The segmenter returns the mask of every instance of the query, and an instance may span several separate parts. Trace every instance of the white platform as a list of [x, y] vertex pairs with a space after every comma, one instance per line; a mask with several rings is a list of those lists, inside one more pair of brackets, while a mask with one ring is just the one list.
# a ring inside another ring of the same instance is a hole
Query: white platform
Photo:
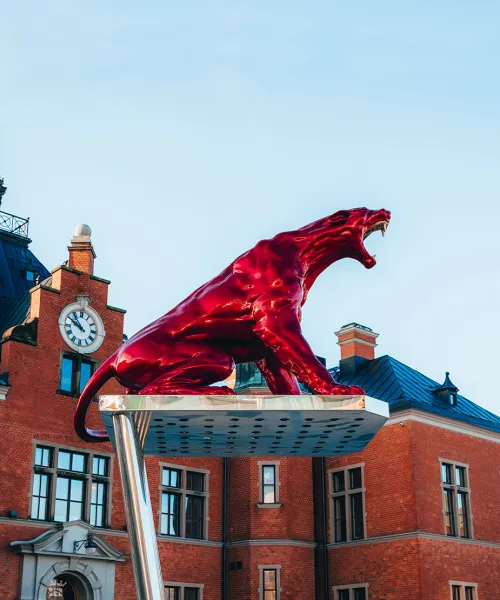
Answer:
[[389, 412], [387, 403], [365, 396], [319, 396], [311, 395], [289, 396], [202, 396], [192, 395], [177, 396], [105, 395], [100, 398], [100, 408], [103, 420], [112, 442], [115, 443], [112, 416], [119, 414], [133, 415], [141, 444], [145, 454], [164, 456], [334, 456], [362, 451], [387, 420]]

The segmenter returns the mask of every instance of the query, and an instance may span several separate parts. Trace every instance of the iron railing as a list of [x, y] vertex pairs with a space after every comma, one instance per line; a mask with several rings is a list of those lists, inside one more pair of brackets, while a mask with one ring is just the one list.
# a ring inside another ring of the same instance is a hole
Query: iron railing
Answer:
[[29, 218], [23, 218], [1, 211], [0, 212], [0, 230], [6, 231], [23, 237], [28, 237]]

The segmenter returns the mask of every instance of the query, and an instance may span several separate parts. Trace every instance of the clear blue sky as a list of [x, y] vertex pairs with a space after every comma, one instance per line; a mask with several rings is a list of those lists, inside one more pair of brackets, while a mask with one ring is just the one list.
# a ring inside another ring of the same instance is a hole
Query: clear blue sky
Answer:
[[385, 239], [372, 237], [367, 244], [378, 257], [378, 266], [369, 272], [351, 260], [335, 265], [317, 281], [305, 306], [303, 328], [314, 350], [334, 364], [340, 356], [333, 331], [355, 319], [380, 333], [378, 354], [387, 353], [441, 381], [447, 369], [463, 394], [497, 413], [500, 409], [496, 382], [500, 352], [498, 237], [500, 214], [500, 47], [498, 2], [392, 2], [286, 1], [204, 2], [27, 0], [3, 5], [0, 41], [0, 172], [9, 188], [3, 210], [31, 217], [32, 249], [50, 269], [63, 261], [75, 225], [81, 221], [91, 225], [98, 258], [95, 274], [111, 279], [110, 303], [127, 309], [126, 330], [129, 335], [170, 308], [260, 239], [342, 209], [361, 205], [392, 210], [394, 217]]

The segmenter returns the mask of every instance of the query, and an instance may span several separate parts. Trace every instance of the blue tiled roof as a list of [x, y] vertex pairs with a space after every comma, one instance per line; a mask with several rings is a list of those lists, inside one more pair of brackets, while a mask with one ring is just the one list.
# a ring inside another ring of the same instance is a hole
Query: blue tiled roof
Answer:
[[0, 313], [0, 339], [4, 332], [14, 326], [23, 323], [29, 316], [31, 303], [31, 299], [29, 291], [17, 297], [5, 304], [5, 310]]
[[[9, 233], [0, 232], [0, 337], [5, 330], [12, 326], [23, 322], [29, 307], [29, 289], [36, 285], [36, 278], [43, 280], [51, 276], [45, 267], [28, 248], [29, 239]], [[26, 269], [34, 274], [34, 281], [26, 279]]]
[[391, 413], [407, 408], [415, 408], [491, 430], [500, 432], [500, 417], [479, 406], [457, 393], [457, 404], [453, 406], [433, 392], [440, 384], [419, 372], [391, 357], [386, 355], [363, 364], [352, 378], [340, 378], [338, 366], [329, 370], [340, 383], [348, 385], [356, 385], [362, 387], [369, 396], [388, 402]]

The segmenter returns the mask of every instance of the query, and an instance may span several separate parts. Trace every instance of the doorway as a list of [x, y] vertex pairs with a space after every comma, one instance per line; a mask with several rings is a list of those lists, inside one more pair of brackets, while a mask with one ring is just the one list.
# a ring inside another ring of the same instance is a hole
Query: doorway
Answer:
[[68, 571], [61, 574], [55, 578], [52, 584], [48, 586], [46, 600], [94, 600], [94, 595], [92, 589], [87, 579], [75, 572]]

